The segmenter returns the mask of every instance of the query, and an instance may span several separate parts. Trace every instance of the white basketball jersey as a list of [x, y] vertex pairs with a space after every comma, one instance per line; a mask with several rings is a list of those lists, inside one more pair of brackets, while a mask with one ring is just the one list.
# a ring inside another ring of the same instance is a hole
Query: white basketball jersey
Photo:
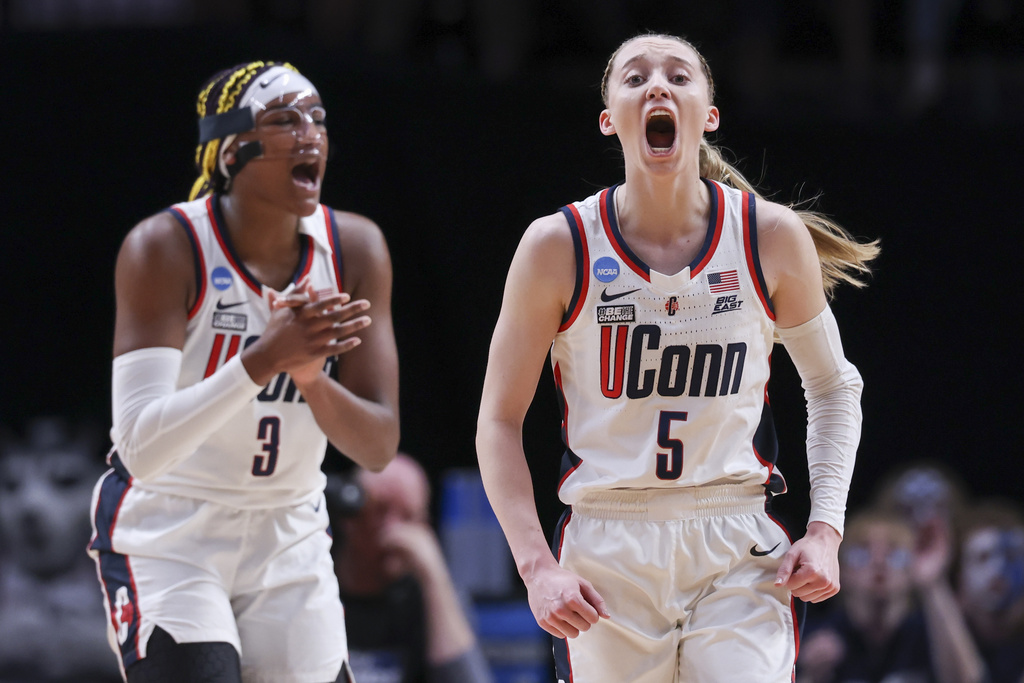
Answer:
[[[136, 484], [150, 490], [206, 499], [241, 508], [265, 508], [299, 503], [324, 490], [325, 478], [321, 470], [327, 440], [288, 374], [280, 373], [253, 400], [204, 442], [194, 454], [164, 475]], [[169, 211], [185, 229], [193, 246], [197, 277], [197, 299], [189, 314], [178, 389], [195, 384], [212, 374], [261, 335], [269, 321], [268, 289], [258, 282], [234, 251], [216, 196], [173, 206]], [[342, 290], [342, 263], [337, 230], [332, 211], [322, 204], [314, 214], [301, 220], [302, 254], [293, 283], [308, 275], [316, 290], [333, 293]]]
[[570, 506], [590, 490], [762, 483], [781, 494], [785, 481], [773, 470], [778, 448], [766, 393], [774, 331], [774, 316], [758, 261], [754, 196], [707, 180], [710, 195], [710, 218], [704, 243], [691, 264], [673, 276], [652, 271], [623, 241], [617, 222], [613, 187], [562, 209], [571, 227], [576, 252], [577, 282], [573, 300], [551, 347], [551, 361], [562, 410], [562, 433], [566, 448], [558, 496]]

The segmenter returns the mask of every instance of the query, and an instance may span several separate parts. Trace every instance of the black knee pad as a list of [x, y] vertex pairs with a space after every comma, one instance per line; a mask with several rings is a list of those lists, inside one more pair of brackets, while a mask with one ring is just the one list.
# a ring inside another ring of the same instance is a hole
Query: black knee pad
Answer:
[[223, 642], [176, 643], [168, 633], [156, 626], [147, 643], [147, 656], [131, 665], [126, 671], [128, 683], [180, 683], [186, 681], [193, 683], [241, 683], [239, 654], [231, 644]]

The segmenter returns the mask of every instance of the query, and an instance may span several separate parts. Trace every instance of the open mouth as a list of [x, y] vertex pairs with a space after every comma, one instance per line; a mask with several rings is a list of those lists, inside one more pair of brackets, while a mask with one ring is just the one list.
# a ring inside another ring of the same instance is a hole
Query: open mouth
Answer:
[[653, 110], [648, 115], [646, 126], [646, 139], [652, 151], [656, 153], [665, 153], [670, 151], [674, 144], [676, 131], [675, 124], [670, 112], [663, 110]]
[[320, 178], [320, 165], [315, 161], [296, 164], [292, 170], [292, 174], [293, 178], [298, 185], [306, 189], [313, 190], [319, 188]]

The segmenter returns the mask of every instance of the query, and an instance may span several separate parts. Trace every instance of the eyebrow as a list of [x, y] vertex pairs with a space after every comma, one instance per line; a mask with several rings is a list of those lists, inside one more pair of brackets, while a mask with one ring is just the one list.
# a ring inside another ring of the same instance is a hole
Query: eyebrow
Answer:
[[[645, 52], [641, 52], [626, 60], [621, 66], [623, 70], [633, 63], [637, 61], [643, 60], [648, 58], [648, 54]], [[675, 55], [670, 55], [668, 59], [693, 69], [693, 64], [688, 60], [682, 57]]]

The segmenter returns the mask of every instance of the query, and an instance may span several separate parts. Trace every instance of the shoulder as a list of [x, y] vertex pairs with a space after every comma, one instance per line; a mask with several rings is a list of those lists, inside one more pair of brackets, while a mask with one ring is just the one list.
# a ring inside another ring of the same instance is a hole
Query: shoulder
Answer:
[[790, 207], [758, 197], [756, 201], [757, 230], [759, 244], [766, 244], [772, 245], [777, 242], [787, 242], [793, 240], [809, 239], [810, 235], [799, 216]]
[[555, 256], [567, 250], [569, 254], [573, 254], [573, 239], [567, 218], [559, 211], [534, 220], [528, 227], [524, 233], [520, 243], [520, 249], [526, 249], [543, 253], [553, 251]]
[[821, 311], [826, 303], [818, 254], [810, 231], [797, 213], [790, 208], [773, 202], [757, 199], [757, 227], [758, 253], [762, 271], [776, 313], [776, 324], [780, 327], [791, 327], [809, 320]]
[[165, 210], [148, 217], [137, 224], [129, 231], [122, 243], [119, 254], [119, 262], [140, 262], [150, 267], [160, 264], [172, 265], [183, 261], [191, 265], [192, 247], [186, 231], [171, 212]]
[[523, 291], [528, 299], [535, 302], [541, 297], [549, 297], [564, 308], [572, 297], [576, 282], [575, 255], [572, 236], [566, 217], [559, 212], [542, 217], [533, 221], [524, 232], [510, 267], [506, 286], [507, 290]]
[[567, 219], [559, 212], [536, 219], [527, 228], [523, 234], [513, 260], [512, 269], [528, 273], [532, 281], [545, 282], [575, 282], [575, 252], [572, 235]]
[[810, 232], [800, 217], [789, 207], [759, 198], [756, 201], [758, 251], [762, 265], [766, 270], [767, 277], [771, 271], [788, 270], [792, 267], [806, 266], [813, 263], [816, 270], [818, 266], [817, 254]]
[[328, 208], [335, 222], [343, 248], [353, 248], [373, 252], [382, 251], [387, 254], [387, 245], [385, 237], [379, 225], [369, 218], [360, 214]]
[[381, 287], [389, 290], [392, 277], [392, 264], [389, 250], [383, 231], [374, 221], [360, 214], [328, 208], [337, 226], [341, 255], [344, 265], [345, 289], [354, 295], [372, 296], [371, 292], [379, 291]]

